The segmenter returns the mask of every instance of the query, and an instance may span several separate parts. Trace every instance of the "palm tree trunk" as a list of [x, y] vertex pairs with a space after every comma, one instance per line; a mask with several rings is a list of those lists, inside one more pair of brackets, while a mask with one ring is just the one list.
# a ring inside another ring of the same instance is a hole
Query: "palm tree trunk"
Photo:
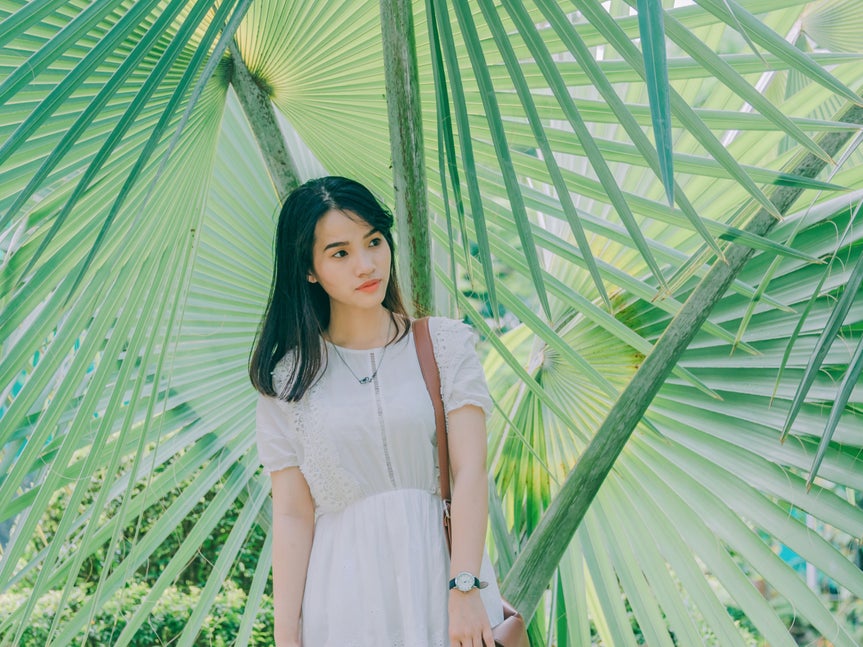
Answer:
[[[538, 526], [518, 556], [502, 585], [502, 593], [528, 618], [533, 615], [543, 593], [589, 506], [636, 426], [674, 366], [712, 310], [734, 279], [754, 253], [753, 248], [733, 243], [725, 252], [725, 260], [718, 259], [692, 293], [612, 407], [603, 423], [554, 498]], [[781, 214], [785, 215], [803, 190], [796, 187], [778, 187], [770, 199]], [[852, 136], [853, 130], [828, 133], [818, 142], [831, 157], [835, 157]], [[821, 159], [808, 152], [794, 169], [794, 173], [810, 178], [816, 177], [827, 164]], [[762, 208], [747, 226], [746, 231], [763, 236], [777, 223], [776, 219]], [[851, 106], [839, 119], [848, 123], [863, 124], [863, 107]]]
[[264, 158], [271, 179], [281, 203], [290, 192], [299, 185], [297, 172], [289, 153], [268, 94], [254, 78], [246, 66], [235, 43], [228, 45], [233, 65], [231, 76], [231, 82], [246, 115]]
[[390, 140], [391, 147], [397, 228], [399, 234], [398, 269], [402, 285], [410, 295], [413, 312], [417, 316], [429, 315], [433, 308], [433, 296], [430, 237], [426, 196], [427, 191], [419, 85], [412, 6], [410, 0], [381, 0], [380, 5]]

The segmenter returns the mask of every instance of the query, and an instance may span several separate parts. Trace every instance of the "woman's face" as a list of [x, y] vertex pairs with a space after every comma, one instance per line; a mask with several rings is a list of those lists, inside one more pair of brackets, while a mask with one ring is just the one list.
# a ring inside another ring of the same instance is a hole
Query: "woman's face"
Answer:
[[312, 268], [308, 277], [309, 281], [319, 283], [330, 298], [331, 310], [339, 308], [360, 309], [380, 306], [386, 293], [392, 260], [390, 247], [382, 234], [353, 212], [331, 209], [318, 220], [315, 229], [312, 254]]

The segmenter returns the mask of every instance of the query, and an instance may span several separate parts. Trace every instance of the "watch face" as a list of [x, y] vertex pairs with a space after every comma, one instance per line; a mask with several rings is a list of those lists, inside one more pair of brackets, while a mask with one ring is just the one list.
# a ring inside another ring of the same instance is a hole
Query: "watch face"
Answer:
[[466, 572], [462, 572], [457, 574], [455, 579], [456, 581], [456, 586], [460, 591], [465, 592], [469, 591], [474, 588], [475, 582], [475, 577], [471, 574]]

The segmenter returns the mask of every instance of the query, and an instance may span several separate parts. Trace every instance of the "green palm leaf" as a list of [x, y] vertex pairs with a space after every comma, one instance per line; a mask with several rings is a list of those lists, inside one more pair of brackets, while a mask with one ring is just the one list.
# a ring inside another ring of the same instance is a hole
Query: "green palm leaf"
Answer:
[[[671, 372], [621, 452], [549, 579], [533, 576], [541, 593], [530, 631], [534, 644], [748, 644], [756, 638], [791, 646], [791, 621], [839, 646], [859, 644], [861, 629], [800, 576], [789, 553], [833, 584], [844, 601], [863, 597], [863, 579], [842, 544], [863, 534], [863, 513], [850, 495], [862, 489], [860, 372], [861, 316], [857, 278], [861, 246], [856, 207], [863, 182], [860, 152], [849, 151], [829, 174], [788, 173], [804, 153], [830, 159], [820, 134], [848, 138], [860, 128], [833, 115], [843, 99], [857, 101], [862, 80], [855, 14], [843, 0], [703, 0], [679, 8], [657, 2], [473, 3], [458, 0], [414, 5], [428, 185], [439, 311], [466, 316], [480, 331], [496, 410], [489, 425], [493, 505], [490, 541], [502, 578], [521, 558], [607, 414], [698, 284], [737, 242], [755, 251]], [[246, 90], [233, 81], [229, 46], [271, 108], [299, 180], [326, 172], [358, 177], [393, 205], [386, 92], [378, 6], [360, 2], [31, 2], [0, 0], [0, 518], [0, 599], [24, 600], [0, 614], [0, 644], [25, 644], [43, 622], [36, 644], [79, 644], [116, 604], [110, 644], [129, 644], [153, 623], [159, 598], [198, 569], [198, 602], [183, 620], [180, 644], [200, 643], [226, 581], [249, 569], [235, 645], [254, 644], [255, 624], [268, 610], [271, 510], [253, 446], [253, 396], [244, 369], [269, 284], [278, 192], [244, 108]], [[777, 190], [802, 191], [799, 206], [766, 237], [746, 230], [747, 221]], [[666, 29], [668, 61], [644, 55], [637, 7]], [[132, 582], [147, 582], [147, 592], [122, 608]], [[251, 567], [243, 554], [248, 545], [264, 551]], [[40, 614], [48, 597], [59, 606], [46, 622]], [[656, 99], [667, 77], [669, 109]], [[783, 444], [780, 440], [787, 417], [797, 416]]]

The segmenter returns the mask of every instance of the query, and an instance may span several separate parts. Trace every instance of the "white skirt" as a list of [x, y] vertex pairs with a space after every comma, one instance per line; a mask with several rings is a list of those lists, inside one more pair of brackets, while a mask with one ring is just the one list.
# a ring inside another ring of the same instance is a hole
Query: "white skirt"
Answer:
[[[302, 608], [303, 647], [448, 647], [447, 608], [448, 599], [449, 559], [441, 521], [442, 503], [437, 495], [421, 489], [401, 489], [374, 495], [357, 501], [340, 511], [322, 515], [317, 519]], [[479, 577], [490, 584], [480, 592], [492, 626], [502, 621], [501, 599], [494, 571], [485, 552]]]

